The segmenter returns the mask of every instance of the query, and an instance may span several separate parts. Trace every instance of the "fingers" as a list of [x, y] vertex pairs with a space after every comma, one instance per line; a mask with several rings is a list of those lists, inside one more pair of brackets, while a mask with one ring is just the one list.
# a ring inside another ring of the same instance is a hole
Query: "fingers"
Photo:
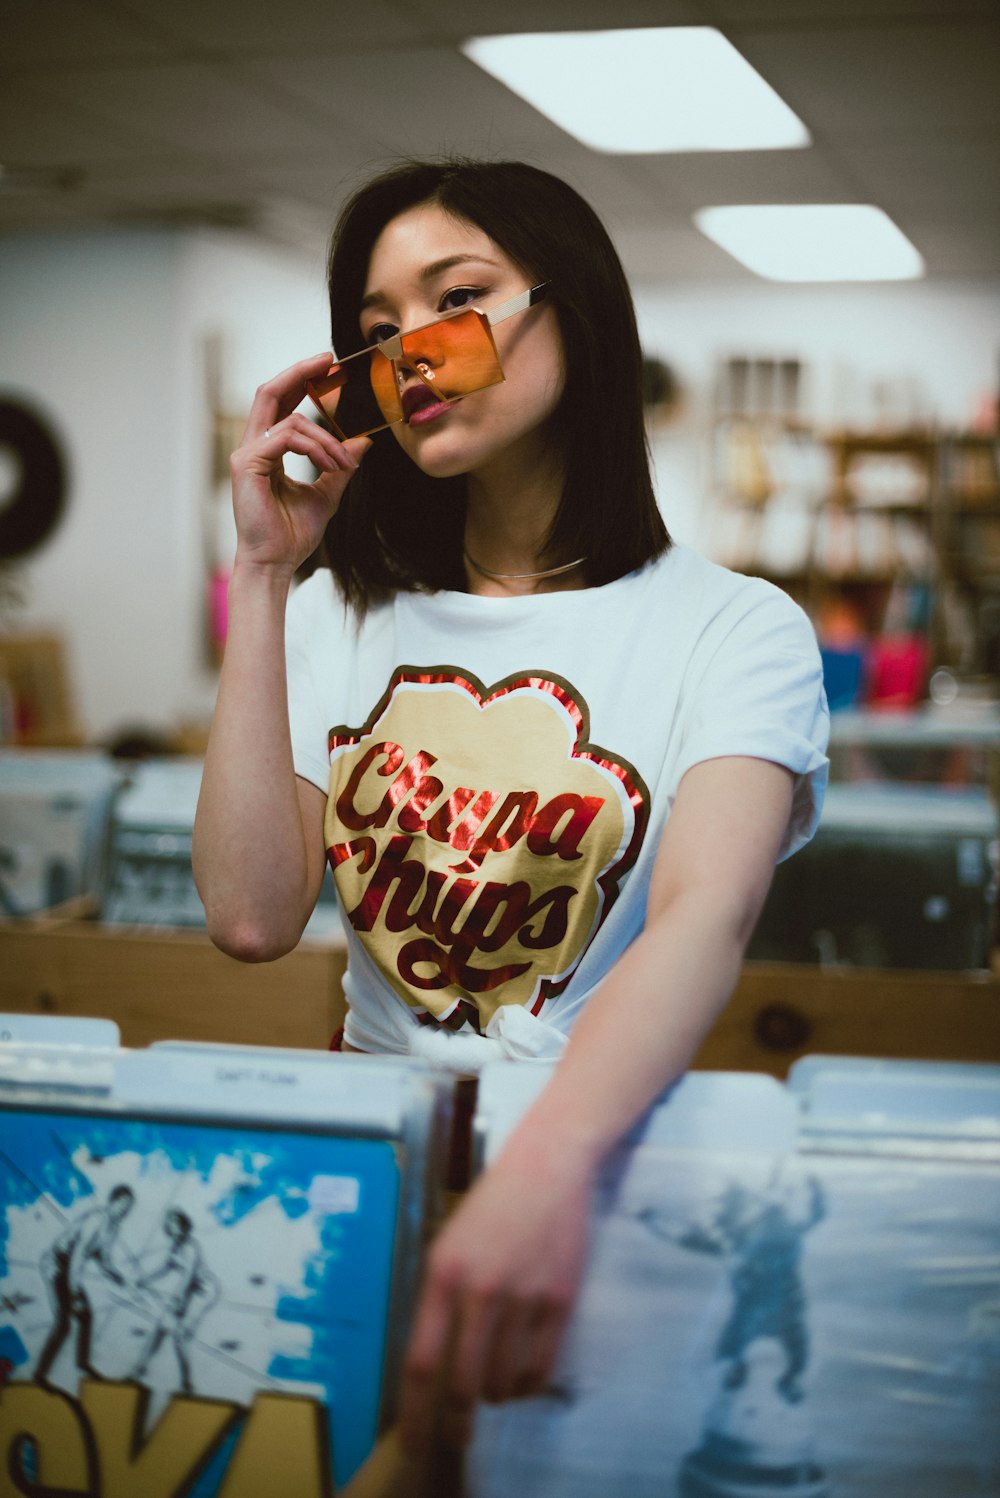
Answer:
[[544, 1301], [523, 1307], [520, 1314], [510, 1314], [498, 1324], [493, 1345], [485, 1369], [480, 1398], [490, 1403], [537, 1395], [544, 1391], [553, 1369], [569, 1315], [568, 1306]]
[[[346, 444], [303, 414], [294, 412], [257, 432], [251, 429], [257, 422], [249, 424], [240, 445], [231, 456], [230, 463], [238, 555], [254, 563], [285, 569], [298, 567], [317, 547], [371, 441], [357, 438]], [[312, 481], [301, 481], [286, 471], [284, 459], [289, 453], [306, 458], [319, 475]]]
[[305, 457], [321, 472], [353, 472], [358, 468], [360, 458], [367, 449], [367, 439], [352, 439], [351, 447], [339, 441], [324, 428], [304, 415], [293, 413], [271, 427], [266, 428], [251, 444], [253, 457], [259, 455], [272, 467], [277, 466], [286, 453], [294, 453]]
[[483, 1398], [485, 1385], [490, 1373], [492, 1354], [500, 1327], [508, 1310], [506, 1302], [484, 1291], [475, 1290], [467, 1293], [462, 1302], [453, 1339], [454, 1347], [449, 1367], [445, 1369], [444, 1400], [441, 1422], [441, 1437], [449, 1446], [464, 1446], [471, 1440], [475, 1406]]
[[402, 1440], [408, 1451], [419, 1452], [426, 1448], [436, 1425], [449, 1373], [455, 1326], [452, 1295], [448, 1286], [431, 1276], [420, 1299], [404, 1368], [399, 1426]]
[[268, 427], [272, 429], [299, 406], [306, 397], [306, 382], [325, 373], [333, 361], [331, 353], [325, 352], [297, 362], [260, 386], [257, 391], [251, 409], [245, 433], [247, 439], [261, 438]]
[[571, 1299], [497, 1294], [481, 1290], [453, 1291], [430, 1280], [421, 1303], [406, 1364], [400, 1426], [403, 1442], [412, 1451], [422, 1450], [434, 1438], [457, 1448], [471, 1441], [475, 1407], [481, 1400], [492, 1403], [540, 1394], [550, 1378], [570, 1313]]

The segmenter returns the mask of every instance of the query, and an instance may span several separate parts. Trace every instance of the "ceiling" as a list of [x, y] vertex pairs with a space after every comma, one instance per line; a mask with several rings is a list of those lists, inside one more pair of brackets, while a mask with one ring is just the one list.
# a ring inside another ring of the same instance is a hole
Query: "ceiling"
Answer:
[[[351, 5], [334, 0], [27, 0], [3, 0], [0, 75], [0, 233], [94, 225], [202, 223], [245, 227], [312, 252], [324, 240], [338, 203], [359, 178], [400, 156], [457, 152], [524, 158], [566, 177], [590, 199], [613, 231], [632, 279], [754, 281], [754, 277], [693, 228], [692, 212], [701, 206], [742, 203], [869, 202], [884, 208], [920, 250], [932, 278], [1000, 276], [1000, 2], [994, 0], [570, 0], [368, 0]], [[625, 156], [597, 154], [576, 142], [460, 55], [456, 44], [468, 35], [517, 31], [670, 25], [717, 25], [805, 122], [815, 143], [806, 150]]]

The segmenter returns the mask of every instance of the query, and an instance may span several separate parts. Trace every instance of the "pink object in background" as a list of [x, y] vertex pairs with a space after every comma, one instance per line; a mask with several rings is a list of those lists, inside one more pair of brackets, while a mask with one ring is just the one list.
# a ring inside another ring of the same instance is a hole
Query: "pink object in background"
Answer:
[[869, 650], [867, 666], [868, 677], [867, 697], [871, 706], [878, 708], [911, 707], [924, 697], [928, 666], [928, 650], [926, 638], [919, 633], [883, 637], [872, 642]]
[[209, 621], [212, 644], [221, 650], [226, 641], [228, 630], [228, 589], [230, 578], [229, 568], [216, 568], [209, 577]]

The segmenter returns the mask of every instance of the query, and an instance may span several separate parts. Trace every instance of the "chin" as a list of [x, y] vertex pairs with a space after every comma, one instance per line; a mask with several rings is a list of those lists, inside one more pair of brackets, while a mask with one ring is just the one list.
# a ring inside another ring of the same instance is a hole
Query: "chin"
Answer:
[[[399, 442], [409, 459], [429, 477], [442, 479], [455, 477], [467, 474], [476, 461], [468, 450], [468, 444], [447, 441], [447, 434], [427, 434], [427, 440], [407, 440], [405, 436]], [[445, 440], [437, 441], [438, 435]]]
[[438, 461], [426, 460], [422, 458], [414, 460], [419, 468], [430, 478], [442, 480], [465, 476], [470, 473], [470, 465], [466, 462], [457, 460], [449, 461], [443, 458]]

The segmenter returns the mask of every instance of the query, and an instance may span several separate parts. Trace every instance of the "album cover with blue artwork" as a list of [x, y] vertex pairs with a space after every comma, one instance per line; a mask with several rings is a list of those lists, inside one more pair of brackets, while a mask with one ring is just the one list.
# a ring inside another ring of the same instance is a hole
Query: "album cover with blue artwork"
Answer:
[[[996, 1498], [1000, 1483], [1000, 1068], [861, 1068], [841, 1065], [816, 1074], [808, 1099], [769, 1078], [701, 1073], [684, 1078], [608, 1170], [595, 1202], [587, 1276], [555, 1374], [541, 1397], [481, 1411], [469, 1469], [470, 1498], [502, 1498], [522, 1491], [536, 1498], [917, 1498]], [[479, 1097], [487, 1160], [539, 1084], [538, 1077], [484, 1076]], [[830, 1127], [803, 1126], [800, 1102], [822, 1103]]]
[[20, 1106], [0, 1090], [0, 1456], [2, 1491], [163, 1495], [324, 1498], [344, 1488], [366, 1459], [385, 1420], [391, 1324], [403, 1311], [396, 1263], [403, 1215], [414, 1216], [401, 1187], [410, 1162], [399, 1138], [345, 1134], [324, 1126], [155, 1116], [109, 1107]]

